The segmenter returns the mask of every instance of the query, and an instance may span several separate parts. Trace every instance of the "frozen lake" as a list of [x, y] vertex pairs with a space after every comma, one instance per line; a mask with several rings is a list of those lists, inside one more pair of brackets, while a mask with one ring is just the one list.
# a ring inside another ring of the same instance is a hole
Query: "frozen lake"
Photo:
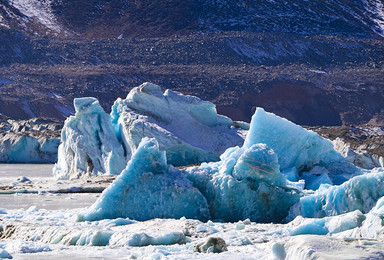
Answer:
[[[27, 209], [32, 206], [42, 209], [54, 210], [61, 209], [69, 209], [87, 207], [94, 203], [94, 202], [100, 194], [94, 193], [76, 193], [66, 194], [43, 192], [45, 193], [33, 194], [24, 193], [10, 194], [0, 194], [0, 208], [9, 209], [18, 209], [22, 208]], [[41, 182], [45, 182], [50, 181], [55, 182], [52, 176], [52, 172], [53, 164], [0, 164], [0, 186], [5, 186], [15, 182], [20, 176], [24, 176], [28, 178], [37, 185]]]

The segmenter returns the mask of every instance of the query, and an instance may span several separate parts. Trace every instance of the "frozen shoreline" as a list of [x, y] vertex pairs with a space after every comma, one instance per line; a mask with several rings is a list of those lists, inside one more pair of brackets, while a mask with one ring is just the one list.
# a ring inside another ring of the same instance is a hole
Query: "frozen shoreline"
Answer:
[[[204, 222], [191, 219], [154, 219], [146, 221], [138, 221], [122, 218], [90, 222], [76, 222], [78, 209], [74, 210], [46, 210], [33, 207], [27, 210], [10, 210], [5, 214], [0, 214], [2, 235], [0, 241], [0, 247], [7, 251], [16, 259], [37, 259], [41, 258], [58, 259], [64, 259], [70, 257], [74, 259], [240, 259], [285, 259], [299, 259], [308, 259], [308, 257], [323, 259], [355, 259], [359, 257], [378, 259], [383, 256], [384, 246], [383, 241], [368, 239], [349, 239], [334, 235], [321, 236], [317, 235], [294, 235], [289, 231], [300, 226], [300, 221], [292, 222], [288, 224], [261, 224], [245, 220], [232, 223], [212, 221]], [[197, 244], [204, 243], [208, 237], [221, 237], [226, 243], [229, 250], [218, 254], [199, 253], [194, 249]]]

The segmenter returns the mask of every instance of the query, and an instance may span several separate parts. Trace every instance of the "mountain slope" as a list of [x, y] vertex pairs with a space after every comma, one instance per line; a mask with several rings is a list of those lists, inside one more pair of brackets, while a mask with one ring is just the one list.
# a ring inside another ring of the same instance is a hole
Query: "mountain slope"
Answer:
[[384, 35], [384, 14], [382, 0], [335, 0], [331, 1], [315, 0], [308, 1], [296, 0], [275, 1], [271, 0], [187, 0], [183, 1], [175, 0], [59, 0], [55, 1], [49, 0], [0, 0], [0, 25], [7, 27], [33, 33], [75, 37], [77, 35], [88, 38], [108, 38], [122, 36], [127, 38], [136, 37], [154, 37], [201, 32], [233, 31], [294, 33], [305, 35], [313, 35], [317, 34], [362, 37], [376, 37]]

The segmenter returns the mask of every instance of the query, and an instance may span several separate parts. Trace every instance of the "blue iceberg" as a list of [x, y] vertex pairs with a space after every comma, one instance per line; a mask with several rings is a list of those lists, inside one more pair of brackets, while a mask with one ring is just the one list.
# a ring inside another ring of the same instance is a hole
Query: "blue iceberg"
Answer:
[[180, 171], [172, 166], [167, 164], [166, 159], [165, 152], [159, 150], [159, 143], [154, 139], [144, 138], [133, 155], [126, 168], [108, 188], [104, 191], [99, 199], [87, 211], [81, 218], [85, 220], [96, 220], [110, 218], [127, 217], [138, 220], [146, 220], [159, 217], [162, 218], [178, 218], [183, 217], [205, 220], [209, 218], [208, 206], [205, 198]]
[[195, 167], [187, 169], [188, 177], [207, 199], [209, 206], [212, 218], [227, 221], [233, 221], [242, 220], [248, 218], [252, 221], [263, 222], [281, 222], [287, 215], [291, 206], [299, 200], [300, 194], [297, 190], [287, 185], [286, 178], [280, 173], [277, 155], [273, 151], [264, 144], [254, 144], [248, 148], [246, 147], [237, 147], [228, 149], [221, 157], [221, 162], [204, 164], [199, 167]]
[[112, 125], [110, 117], [101, 107], [97, 99], [93, 98], [78, 98], [74, 100], [74, 105], [77, 113], [67, 119], [62, 130], [61, 139], [61, 143], [58, 150], [58, 161], [55, 165], [53, 171], [54, 176], [59, 179], [69, 179], [87, 176], [108, 175], [112, 174], [115, 175], [119, 174], [126, 167], [126, 157], [122, 146], [115, 135]]
[[187, 96], [171, 90], [167, 90], [163, 93], [159, 86], [149, 83], [145, 83], [140, 86], [132, 89], [124, 100], [118, 99], [112, 107], [111, 118], [118, 138], [122, 142], [127, 153], [133, 153], [137, 148], [142, 138], [147, 137], [155, 138], [159, 143], [161, 149], [166, 151], [168, 163], [178, 166], [189, 165], [209, 161], [215, 161], [219, 160], [219, 156], [228, 148], [234, 146], [243, 144], [246, 130], [234, 127], [234, 122], [229, 118], [225, 116], [217, 114], [215, 106], [213, 103], [205, 101], [193, 96]]
[[222, 153], [229, 147], [243, 144], [246, 133], [247, 124], [243, 122], [234, 122], [226, 116], [217, 114], [215, 105], [193, 96], [186, 96], [168, 89], [163, 93], [159, 86], [149, 83], [145, 83], [131, 90], [126, 99], [117, 99], [112, 107], [111, 115], [106, 114], [95, 98], [79, 98], [74, 100], [76, 114], [67, 119], [62, 131], [61, 142], [58, 153], [58, 161], [53, 170], [53, 175], [60, 179], [65, 179], [99, 175], [118, 174], [122, 171], [144, 137], [156, 138], [161, 150], [167, 151], [167, 162], [176, 166], [184, 166], [209, 161], [217, 161]]
[[[262, 108], [258, 108], [252, 118], [250, 129], [244, 144], [245, 148], [257, 143], [265, 143], [277, 154], [281, 172], [294, 167], [300, 172], [308, 172], [317, 165], [327, 170], [327, 174], [332, 183], [337, 185], [342, 183], [349, 179], [353, 176], [361, 174], [361, 171], [355, 166], [342, 157], [342, 155], [334, 149], [332, 142], [311, 131], [309, 131], [285, 119], [271, 113], [265, 112]], [[324, 176], [324, 180], [328, 183], [328, 179]]]
[[[315, 202], [307, 202], [312, 196], [302, 197], [304, 180], [308, 189], [321, 189], [316, 195], [325, 190], [326, 185], [331, 185], [361, 173], [359, 169], [353, 166], [334, 150], [331, 142], [286, 120], [258, 108], [253, 118], [244, 146], [235, 146], [227, 149], [220, 157], [220, 161], [207, 163], [181, 170], [167, 164], [167, 160], [164, 152], [160, 152], [161, 146], [156, 140], [144, 137], [134, 152], [125, 170], [90, 209], [84, 214], [83, 219], [92, 220], [107, 218], [126, 217], [141, 220], [159, 217], [184, 217], [202, 219], [220, 219], [226, 221], [235, 221], [248, 218], [253, 221], [262, 222], [280, 222], [294, 216], [292, 206], [302, 204], [300, 214], [316, 218], [317, 214], [309, 214], [310, 210], [316, 211], [318, 207]], [[141, 91], [153, 91], [152, 96], [146, 98], [165, 97], [156, 86], [146, 84]], [[359, 209], [364, 212], [364, 208], [353, 206], [346, 209], [336, 210], [334, 215]], [[162, 120], [174, 120], [164, 113]], [[118, 131], [128, 131], [121, 124]], [[140, 107], [140, 102], [136, 102], [136, 106]]]
[[339, 186], [325, 186], [316, 191], [316, 193], [312, 195], [302, 197], [299, 203], [292, 208], [291, 213], [291, 217], [299, 215], [306, 217], [312, 218], [314, 217], [319, 218], [327, 216], [333, 216], [357, 210], [366, 213], [370, 211], [381, 197], [384, 196], [384, 168], [376, 168], [368, 173], [353, 178]]
[[287, 225], [295, 227], [291, 227], [287, 228], [288, 233], [293, 236], [307, 234], [319, 235], [334, 234], [353, 229], [360, 226], [365, 221], [366, 217], [361, 211], [357, 210], [336, 216], [320, 218], [312, 218], [306, 219], [300, 216]]

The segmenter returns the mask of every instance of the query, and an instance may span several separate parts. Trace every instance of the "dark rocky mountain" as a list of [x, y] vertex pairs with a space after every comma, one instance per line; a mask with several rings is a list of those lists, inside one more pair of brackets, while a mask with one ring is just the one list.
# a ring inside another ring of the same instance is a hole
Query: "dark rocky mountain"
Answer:
[[384, 25], [383, 5], [380, 0], [330, 1], [311, 0], [259, 1], [191, 0], [183, 1], [165, 0], [159, 1], [137, 0], [55, 0], [0, 0], [0, 72], [0, 118], [25, 119], [40, 117], [63, 119], [73, 112], [72, 101], [74, 97], [87, 96], [96, 96], [107, 111], [117, 97], [125, 97], [130, 89], [146, 81], [187, 94], [195, 95], [217, 104], [218, 111], [235, 119], [248, 121], [257, 105], [300, 124], [309, 125], [338, 125], [367, 124], [384, 125], [384, 41], [382, 37]]
[[258, 32], [274, 32], [293, 33], [307, 35], [331, 35], [365, 37], [372, 37], [376, 35], [382, 35], [384, 26], [383, 5], [382, 0], [334, 0], [330, 1], [316, 0], [307, 1], [299, 0], [263, 0], [259, 1], [251, 0], [187, 0], [183, 1], [173, 0], [32, 0], [0, 0], [0, 14], [3, 25], [11, 28], [44, 35], [49, 34], [104, 38], [118, 37], [120, 34], [124, 37], [150, 37], [169, 36], [177, 34], [188, 34], [198, 32], [237, 31]]

